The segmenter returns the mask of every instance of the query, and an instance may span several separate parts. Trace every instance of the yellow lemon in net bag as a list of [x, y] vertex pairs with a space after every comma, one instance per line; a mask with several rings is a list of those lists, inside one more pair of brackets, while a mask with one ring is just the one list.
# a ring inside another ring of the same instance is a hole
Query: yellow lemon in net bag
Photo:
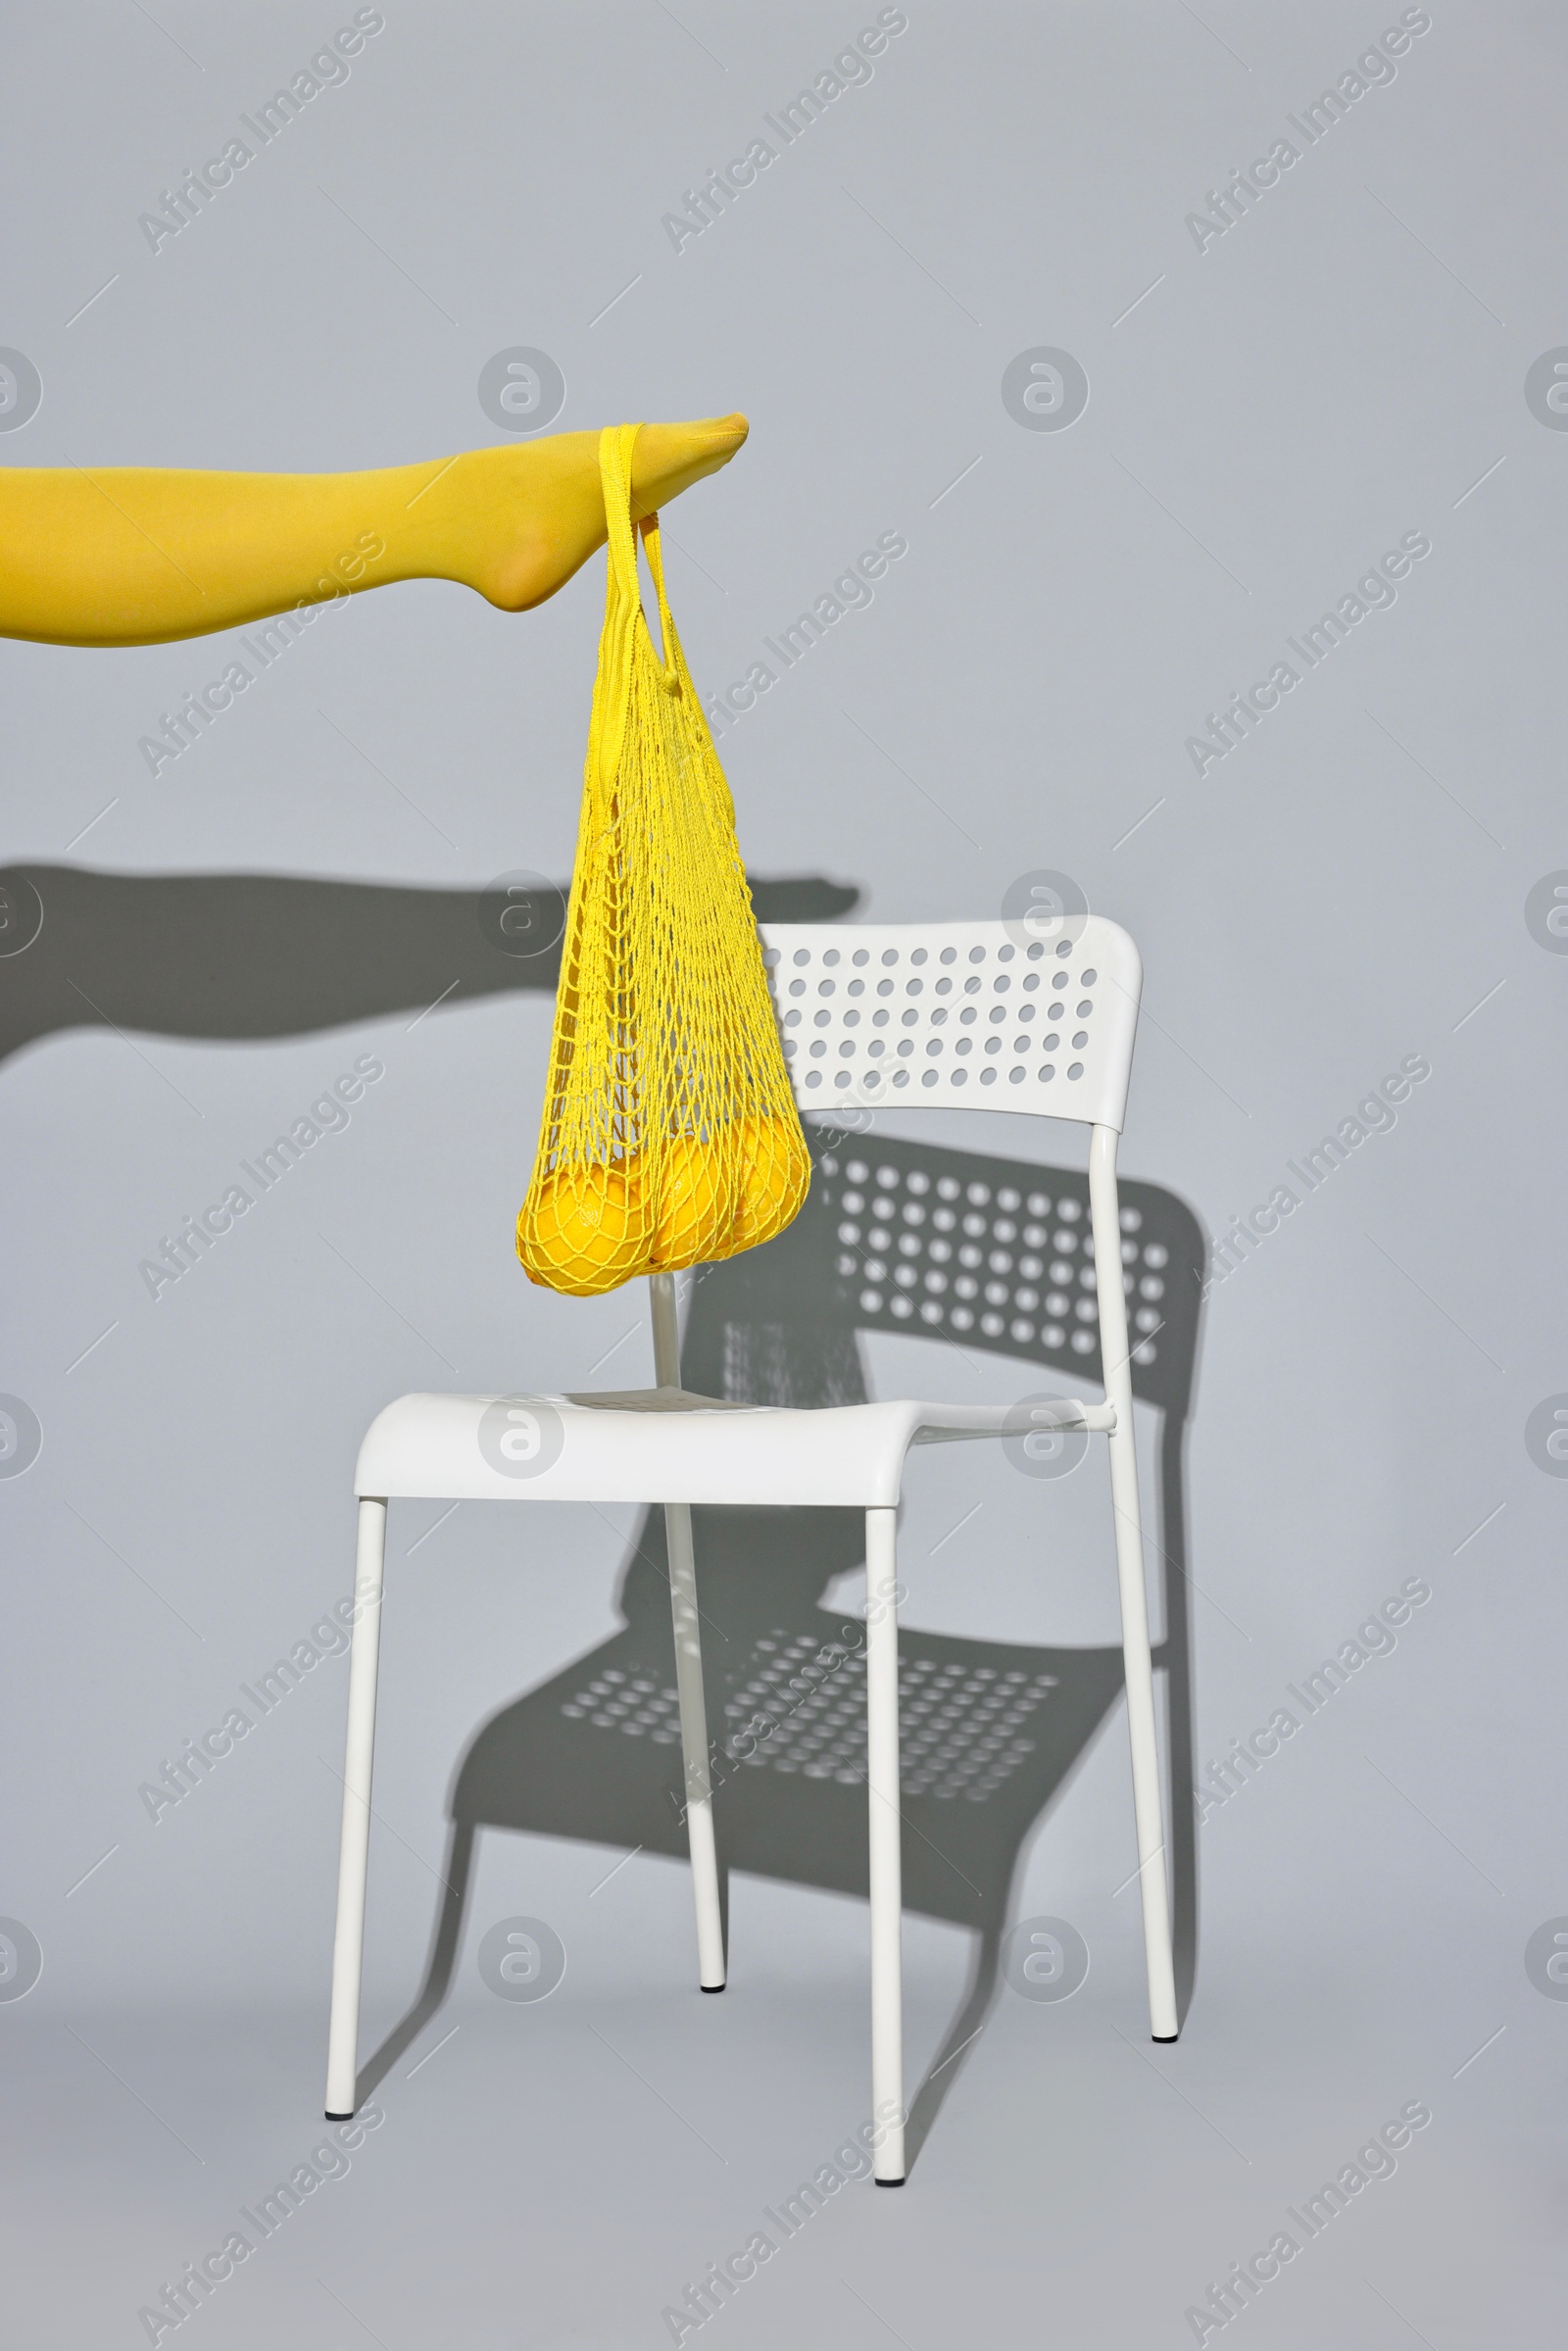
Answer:
[[712, 1258], [724, 1250], [736, 1212], [736, 1182], [730, 1154], [719, 1143], [693, 1136], [671, 1137], [664, 1149], [653, 1241], [653, 1263], [662, 1271], [679, 1270]]
[[582, 1164], [564, 1166], [546, 1176], [527, 1200], [517, 1221], [516, 1252], [531, 1280], [542, 1286], [585, 1296], [608, 1290], [650, 1268], [650, 1252], [641, 1170], [635, 1161], [608, 1165]]
[[729, 1252], [752, 1249], [771, 1239], [793, 1219], [804, 1198], [809, 1181], [809, 1162], [798, 1122], [765, 1117], [742, 1121], [738, 1136], [743, 1167], [737, 1210], [726, 1240]]

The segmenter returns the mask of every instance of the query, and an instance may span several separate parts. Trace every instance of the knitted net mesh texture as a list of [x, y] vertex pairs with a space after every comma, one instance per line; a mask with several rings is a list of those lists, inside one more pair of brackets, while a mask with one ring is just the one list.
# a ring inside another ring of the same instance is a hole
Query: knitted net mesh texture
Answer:
[[770, 1239], [790, 1222], [806, 1198], [810, 1168], [777, 1030], [735, 830], [733, 805], [666, 603], [656, 514], [639, 523], [658, 596], [665, 662], [659, 661], [642, 611], [630, 508], [630, 462], [638, 425], [606, 429], [599, 449], [609, 529], [607, 601], [592, 710], [583, 798], [538, 1151], [516, 1228], [516, 1253], [533, 1282], [567, 1295], [597, 1296], [640, 1275], [722, 1259]]

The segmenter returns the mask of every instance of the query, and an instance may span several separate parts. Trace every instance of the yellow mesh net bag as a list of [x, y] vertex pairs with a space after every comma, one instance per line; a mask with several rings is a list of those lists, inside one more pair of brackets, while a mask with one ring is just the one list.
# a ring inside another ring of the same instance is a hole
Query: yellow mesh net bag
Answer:
[[609, 531], [607, 601], [591, 717], [582, 807], [553, 1031], [548, 1086], [534, 1169], [516, 1224], [516, 1252], [532, 1282], [578, 1297], [609, 1292], [635, 1276], [720, 1259], [766, 1241], [790, 1223], [806, 1197], [810, 1167], [783, 1055], [735, 831], [733, 803], [668, 611], [656, 514], [639, 522], [658, 598], [665, 662], [659, 661], [642, 611], [630, 508], [631, 455], [639, 425], [605, 430], [599, 452]]

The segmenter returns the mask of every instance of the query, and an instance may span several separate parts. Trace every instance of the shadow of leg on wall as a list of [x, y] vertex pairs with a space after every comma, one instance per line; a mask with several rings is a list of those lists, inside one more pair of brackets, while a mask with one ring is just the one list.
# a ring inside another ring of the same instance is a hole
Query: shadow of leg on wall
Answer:
[[[555, 994], [566, 900], [553, 887], [440, 889], [263, 873], [120, 874], [71, 866], [19, 865], [0, 869], [0, 1058], [43, 1038], [74, 1029], [100, 1027], [191, 1039], [259, 1040], [303, 1034], [440, 1004], [444, 1013], [495, 994]], [[827, 921], [855, 906], [858, 890], [808, 876], [751, 881], [758, 920]]]
[[[833, 1579], [863, 1564], [863, 1514], [852, 1510], [699, 1508], [693, 1514], [721, 1868], [864, 1898], [866, 1891], [864, 1621], [822, 1604]], [[974, 1941], [962, 2004], [912, 2102], [910, 2148], [917, 2149], [968, 2057], [994, 2000], [1013, 1881], [1032, 1830], [1060, 1793], [1112, 1710], [1123, 1681], [1120, 1645], [1084, 1649], [985, 1641], [900, 1628], [904, 1898], [906, 1911], [967, 1928]], [[621, 1585], [622, 1630], [480, 1727], [455, 1777], [446, 1880], [424, 1980], [413, 2005], [366, 2066], [359, 2090], [366, 2097], [441, 2006], [457, 1963], [477, 1830], [496, 1827], [686, 1859], [682, 1770], [662, 1512], [645, 1517]], [[1082, 1174], [877, 1138], [827, 1141], [814, 1134], [812, 1194], [797, 1224], [767, 1248], [702, 1272], [693, 1287], [683, 1348], [683, 1381], [697, 1392], [763, 1404], [819, 1406], [864, 1398], [858, 1332], [880, 1326], [910, 1336], [911, 1293], [878, 1285], [867, 1250], [845, 1241], [847, 1196], [956, 1183], [1015, 1219], [1021, 1196], [1048, 1197], [1068, 1238], [1087, 1231], [1087, 1183]], [[1157, 1655], [1169, 1688], [1174, 1911], [1184, 2009], [1195, 1980], [1198, 1913], [1192, 1793], [1190, 1653], [1181, 1444], [1196, 1357], [1201, 1241], [1191, 1213], [1167, 1192], [1124, 1181], [1147, 1281], [1168, 1291], [1155, 1338], [1139, 1344], [1134, 1390], [1163, 1412], [1158, 1477], [1165, 1630]], [[1063, 1394], [1099, 1379], [1098, 1336], [1083, 1319], [1059, 1324], [1011, 1313], [965, 1331], [963, 1343], [1064, 1372]], [[745, 1951], [731, 1981], [745, 1987]]]

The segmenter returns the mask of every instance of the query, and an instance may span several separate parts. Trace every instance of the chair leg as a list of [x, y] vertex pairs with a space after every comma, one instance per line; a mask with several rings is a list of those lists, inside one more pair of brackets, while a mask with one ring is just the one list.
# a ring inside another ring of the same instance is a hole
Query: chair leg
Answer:
[[869, 1894], [871, 1949], [873, 2120], [881, 2135], [874, 2157], [874, 2174], [878, 2184], [901, 2185], [906, 2176], [902, 2025], [902, 1879], [896, 1534], [898, 1513], [893, 1508], [871, 1508], [866, 1513]]
[[1125, 1412], [1129, 1444], [1118, 1453], [1121, 1426], [1110, 1436], [1113, 1508], [1115, 1512], [1126, 1692], [1152, 2037], [1173, 2042], [1178, 2033], [1156, 1722], [1135, 1459], [1131, 1451], [1130, 1405]]
[[683, 1503], [666, 1503], [664, 1509], [684, 1766], [686, 1813], [696, 1913], [700, 1987], [714, 1993], [725, 1988], [726, 1975], [713, 1816], [690, 1505]]
[[1105, 1394], [1116, 1412], [1116, 1427], [1107, 1439], [1124, 1653], [1124, 1667], [1152, 2036], [1160, 2041], [1176, 2040], [1178, 2026], [1136, 1446], [1130, 1350], [1123, 1285], [1114, 1132], [1097, 1123], [1091, 1142], [1090, 1178], [1099, 1311]]
[[386, 1500], [367, 1497], [360, 1501], [341, 1839], [325, 2104], [327, 2120], [350, 2119], [357, 2103], [357, 2062], [379, 1638], [384, 1567]]

